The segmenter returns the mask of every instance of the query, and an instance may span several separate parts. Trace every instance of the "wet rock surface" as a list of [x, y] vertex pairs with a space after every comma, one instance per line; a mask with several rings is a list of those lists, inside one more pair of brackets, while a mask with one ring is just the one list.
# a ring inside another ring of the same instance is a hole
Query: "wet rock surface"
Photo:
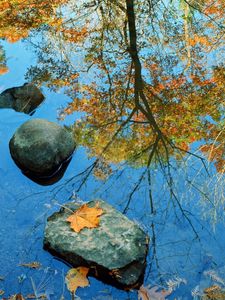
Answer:
[[23, 173], [32, 179], [32, 177], [37, 178], [41, 177], [46, 178], [57, 175], [57, 172], [62, 171], [62, 165], [67, 166], [73, 152], [75, 148], [75, 144], [71, 132], [55, 123], [42, 119], [34, 119], [26, 122], [21, 126], [17, 130], [11, 139], [9, 144], [11, 156], [17, 165], [22, 169]]
[[96, 200], [88, 203], [88, 207], [94, 207], [97, 202], [104, 212], [100, 217], [100, 223], [99, 227], [91, 229], [85, 228], [77, 233], [70, 228], [70, 224], [66, 221], [67, 217], [72, 214], [70, 213], [81, 206], [73, 202], [67, 204], [58, 212], [49, 217], [46, 225], [44, 239], [44, 248], [54, 255], [75, 267], [82, 266], [90, 267], [89, 275], [96, 277], [105, 282], [120, 288], [138, 288], [142, 283], [144, 274], [149, 238], [140, 227], [121, 213], [108, 204], [103, 201]]
[[19, 112], [23, 112], [27, 114], [31, 114], [34, 113], [35, 109], [43, 102], [44, 98], [44, 96], [40, 90], [34, 85], [30, 83], [25, 83], [23, 86], [10, 88], [4, 91], [0, 94], [0, 108], [11, 108]]

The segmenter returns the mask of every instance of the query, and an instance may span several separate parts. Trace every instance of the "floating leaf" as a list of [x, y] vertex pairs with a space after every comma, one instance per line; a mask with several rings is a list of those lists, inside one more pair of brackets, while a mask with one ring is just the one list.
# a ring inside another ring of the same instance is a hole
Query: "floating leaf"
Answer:
[[87, 276], [89, 269], [90, 268], [82, 267], [77, 267], [79, 268], [74, 268], [69, 270], [66, 276], [66, 281], [67, 287], [70, 292], [75, 294], [77, 288], [80, 287], [85, 287], [89, 285], [89, 282], [86, 276]]
[[32, 262], [30, 263], [22, 263], [18, 266], [21, 266], [35, 269], [39, 269], [41, 266], [42, 265], [38, 262]]
[[213, 285], [209, 287], [205, 289], [204, 290], [204, 294], [202, 298], [204, 300], [210, 299], [213, 300], [225, 300], [225, 292], [220, 286], [216, 285]]
[[[28, 294], [26, 297], [26, 299], [37, 299], [37, 297], [33, 294]], [[40, 294], [42, 295], [38, 295], [38, 299], [48, 299], [46, 295], [44, 294]]]
[[35, 299], [37, 297], [33, 294], [28, 294], [26, 297], [26, 299]]
[[171, 293], [171, 291], [169, 290], [164, 290], [156, 291], [160, 288], [156, 286], [151, 288], [147, 287], [144, 287], [143, 284], [138, 291], [138, 300], [166, 300], [166, 296], [170, 295]]
[[22, 294], [17, 294], [16, 296], [16, 300], [25, 300]]
[[209, 287], [205, 289], [204, 288], [204, 293], [209, 294], [216, 291], [221, 291], [221, 288], [217, 285], [213, 285]]
[[25, 300], [25, 298], [21, 295], [23, 294], [16, 294], [11, 296], [7, 299], [10, 300]]
[[70, 225], [73, 230], [78, 233], [79, 232], [84, 228], [95, 228], [99, 226], [99, 216], [103, 214], [103, 210], [100, 208], [99, 207], [97, 203], [95, 207], [88, 207], [87, 204], [85, 204], [83, 205], [71, 215], [67, 218], [67, 221], [71, 223]]
[[0, 290], [0, 296], [4, 294], [5, 292], [2, 290]]

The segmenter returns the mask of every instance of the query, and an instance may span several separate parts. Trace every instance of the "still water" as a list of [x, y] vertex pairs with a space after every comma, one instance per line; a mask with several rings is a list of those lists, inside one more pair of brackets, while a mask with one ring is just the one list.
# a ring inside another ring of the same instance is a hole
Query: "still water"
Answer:
[[[144, 285], [173, 291], [166, 299], [200, 299], [205, 288], [215, 285], [225, 289], [224, 180], [224, 35], [224, 5], [222, 1], [214, 2], [203, 0], [199, 3], [182, 1], [167, 2], [131, 1], [124, 3], [86, 1], [38, 1], [32, 5], [27, 1], [7, 0], [0, 4], [3, 16], [0, 22], [0, 91], [29, 82], [37, 84], [45, 96], [45, 100], [32, 116], [9, 109], [0, 109], [1, 174], [0, 247], [1, 251], [0, 290], [5, 292], [1, 297], [7, 298], [20, 292], [25, 297], [30, 294], [45, 294], [48, 299], [70, 299], [70, 294], [65, 285], [65, 276], [69, 266], [53, 257], [43, 249], [43, 232], [47, 218], [69, 200], [84, 202], [98, 198], [107, 201], [141, 226], [151, 236]], [[41, 186], [25, 177], [14, 163], [10, 155], [8, 143], [17, 128], [26, 121], [35, 118], [41, 118], [71, 127], [78, 146], [63, 178], [52, 186]], [[137, 291], [124, 292], [89, 277], [90, 286], [76, 291], [77, 299], [138, 299]], [[21, 267], [20, 263], [39, 262], [42, 266], [38, 270]]]

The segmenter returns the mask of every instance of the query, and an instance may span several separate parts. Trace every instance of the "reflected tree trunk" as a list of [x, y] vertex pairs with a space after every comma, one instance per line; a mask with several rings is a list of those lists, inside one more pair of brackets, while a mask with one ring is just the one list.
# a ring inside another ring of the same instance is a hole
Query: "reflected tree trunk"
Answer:
[[134, 1], [132, 0], [126, 0], [127, 14], [129, 34], [130, 44], [128, 50], [134, 66], [135, 74], [134, 73], [135, 78], [135, 82], [134, 86], [135, 90], [135, 104], [137, 108], [138, 109], [144, 114], [152, 126], [155, 132], [163, 139], [163, 136], [161, 131], [157, 124], [147, 100], [147, 99], [144, 93], [144, 83], [142, 77], [142, 68], [140, 60], [138, 55], [137, 42], [137, 35], [135, 18], [134, 5]]

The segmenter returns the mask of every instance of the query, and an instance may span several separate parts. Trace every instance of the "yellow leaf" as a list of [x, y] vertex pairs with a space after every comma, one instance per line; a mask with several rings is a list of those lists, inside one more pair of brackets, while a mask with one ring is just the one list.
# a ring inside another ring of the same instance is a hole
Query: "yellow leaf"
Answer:
[[86, 276], [87, 276], [89, 269], [90, 268], [82, 267], [77, 267], [79, 268], [74, 268], [69, 270], [66, 276], [66, 281], [67, 287], [70, 292], [75, 293], [77, 288], [80, 287], [85, 287], [89, 285], [89, 282]]
[[[27, 299], [37, 299], [37, 297], [33, 294], [29, 294], [24, 298]], [[40, 294], [40, 295], [38, 299], [47, 299], [47, 296], [44, 294]]]
[[16, 294], [11, 296], [7, 299], [10, 300], [25, 300], [23, 296], [21, 295], [23, 294]]
[[99, 226], [99, 216], [103, 214], [103, 210], [97, 206], [99, 205], [97, 203], [95, 207], [89, 207], [85, 204], [83, 205], [71, 215], [67, 218], [67, 221], [71, 223], [70, 225], [73, 230], [78, 233], [79, 232], [84, 228], [95, 228]]

